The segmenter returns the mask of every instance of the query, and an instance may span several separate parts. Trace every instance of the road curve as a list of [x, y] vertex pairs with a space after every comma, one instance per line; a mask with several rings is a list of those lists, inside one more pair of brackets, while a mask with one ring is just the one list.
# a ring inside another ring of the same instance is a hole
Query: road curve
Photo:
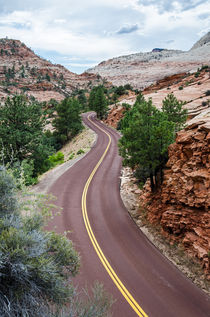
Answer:
[[84, 115], [83, 119], [86, 124], [99, 135], [97, 141], [89, 153], [66, 172], [52, 185], [49, 192], [58, 198], [55, 203], [63, 208], [61, 215], [55, 217], [47, 228], [52, 229], [56, 226], [56, 231], [62, 233], [71, 229], [69, 237], [74, 243], [81, 256], [81, 270], [75, 281], [81, 286], [90, 285], [96, 280], [100, 280], [117, 301], [113, 306], [113, 317], [147, 316], [152, 317], [210, 317], [210, 298], [194, 285], [170, 262], [163, 256], [138, 228], [129, 215], [122, 202], [119, 191], [120, 181], [121, 159], [118, 154], [117, 144], [119, 136], [116, 132], [95, 119], [93, 113], [89, 116]]

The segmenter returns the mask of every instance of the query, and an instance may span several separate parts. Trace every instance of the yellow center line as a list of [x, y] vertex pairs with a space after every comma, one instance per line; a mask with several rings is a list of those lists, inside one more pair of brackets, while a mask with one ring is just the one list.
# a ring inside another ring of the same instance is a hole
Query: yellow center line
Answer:
[[93, 170], [90, 175], [85, 185], [82, 196], [82, 212], [84, 223], [90, 239], [97, 254], [104, 267], [115, 284], [124, 297], [138, 316], [144, 317], [148, 317], [148, 316], [139, 305], [121, 281], [111, 266], [101, 249], [97, 241], [90, 224], [87, 212], [86, 199], [89, 186], [97, 170], [101, 164], [105, 157], [110, 147], [111, 143], [111, 139], [110, 134], [106, 132], [106, 131], [96, 124], [90, 119], [90, 114], [87, 119], [108, 136], [109, 141], [107, 146], [103, 154]]

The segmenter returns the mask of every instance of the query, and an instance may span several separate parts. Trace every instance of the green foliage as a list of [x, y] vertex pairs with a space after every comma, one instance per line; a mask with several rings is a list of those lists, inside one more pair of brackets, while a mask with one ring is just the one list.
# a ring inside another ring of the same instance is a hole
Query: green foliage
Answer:
[[0, 169], [0, 185], [1, 189], [0, 194], [1, 198], [0, 203], [0, 253], [1, 257], [0, 268], [0, 300], [1, 316], [4, 317], [8, 316], [12, 317], [21, 316], [50, 316], [53, 311], [60, 310], [60, 306], [69, 302], [73, 293], [73, 288], [70, 277], [75, 275], [78, 271], [79, 267], [79, 258], [77, 253], [74, 249], [71, 241], [64, 237], [52, 232], [43, 231], [44, 217], [42, 212], [38, 210], [31, 210], [23, 216], [17, 202], [14, 183], [11, 176], [7, 175], [4, 169]]
[[72, 160], [74, 158], [75, 154], [73, 153], [71, 153], [69, 157], [69, 160]]
[[77, 151], [77, 155], [84, 154], [86, 152], [82, 149], [80, 149]]
[[11, 98], [7, 98], [5, 104], [0, 106], [0, 137], [2, 141], [5, 148], [5, 155], [6, 159], [10, 158], [12, 155], [21, 161], [26, 158], [30, 155], [36, 147], [42, 131], [44, 123], [43, 119], [41, 117], [42, 112], [41, 108], [39, 104], [28, 104], [24, 96], [15, 96]]
[[51, 79], [50, 76], [47, 72], [45, 76], [45, 77], [47, 81], [49, 81], [50, 83]]
[[125, 94], [126, 88], [125, 87], [121, 85], [121, 86], [116, 87], [115, 92], [116, 94], [120, 96], [124, 94]]
[[179, 88], [179, 90], [183, 90], [183, 86], [179, 86], [178, 90]]
[[63, 144], [79, 133], [83, 128], [82, 123], [80, 112], [80, 105], [78, 100], [74, 98], [66, 98], [59, 104], [58, 104], [56, 108], [57, 112], [57, 116], [53, 121], [53, 126], [54, 126], [56, 130], [55, 135], [62, 146], [62, 144]]
[[210, 96], [210, 90], [207, 90], [205, 93], [206, 96]]
[[22, 95], [16, 95], [11, 98], [7, 98], [4, 104], [0, 106], [0, 138], [1, 160], [5, 165], [9, 162], [12, 166], [15, 162], [19, 162], [20, 166], [23, 160], [34, 160], [34, 170], [33, 177], [36, 177], [41, 170], [41, 166], [44, 160], [51, 154], [53, 149], [43, 131], [46, 120], [43, 114], [42, 105], [34, 101], [27, 101], [26, 97]]
[[103, 119], [107, 114], [108, 109], [106, 97], [105, 98], [103, 87], [101, 86], [97, 86], [99, 87], [95, 87], [91, 90], [88, 103], [89, 103], [89, 109], [95, 111], [99, 119]]
[[87, 96], [86, 98], [85, 91], [83, 90], [79, 90], [77, 96], [78, 100], [80, 104], [80, 108], [82, 112], [87, 112], [89, 110]]
[[199, 69], [202, 70], [206, 70], [210, 67], [207, 65], [201, 65], [203, 66]]
[[187, 110], [185, 109], [183, 109], [183, 104], [184, 106], [185, 102], [179, 101], [177, 99], [173, 94], [173, 93], [169, 94], [168, 94], [166, 98], [163, 100], [162, 105], [163, 103], [162, 109], [163, 113], [164, 113], [167, 115], [168, 119], [168, 121], [174, 122], [176, 127], [176, 131], [179, 131], [183, 126], [186, 121], [187, 117]]
[[124, 118], [122, 119], [121, 128], [123, 135], [119, 142], [120, 153], [124, 159], [123, 164], [132, 167], [130, 168], [140, 169], [141, 173], [141, 179], [145, 181], [145, 177], [150, 177], [151, 185], [151, 189], [154, 190], [158, 187], [158, 183], [162, 181], [162, 170], [167, 158], [167, 153], [168, 147], [174, 140], [174, 129], [175, 125], [173, 122], [169, 122], [166, 114], [156, 109], [152, 104], [152, 100], [146, 101], [141, 94], [137, 97], [137, 101], [131, 110], [127, 112]]
[[22, 187], [27, 186], [37, 184], [38, 180], [38, 178], [36, 177], [34, 177], [34, 160], [30, 160], [24, 159], [22, 162], [16, 161], [9, 170], [11, 174], [15, 177], [16, 181], [16, 184], [19, 189], [24, 188]]
[[133, 90], [133, 88], [130, 84], [126, 84], [125, 86], [124, 84], [124, 88], [127, 90]]
[[52, 168], [53, 168], [58, 165], [64, 163], [64, 154], [62, 152], [58, 152], [53, 154], [43, 161], [41, 165], [39, 170], [40, 172], [40, 174], [45, 172]]
[[124, 107], [127, 108], [124, 117], [119, 121], [118, 126], [118, 130], [122, 130], [127, 127], [128, 127], [130, 121], [132, 121], [132, 119], [138, 110], [137, 104], [140, 104], [146, 100], [144, 98], [141, 92], [137, 96], [136, 101], [133, 107], [131, 109], [130, 105]]
[[51, 168], [55, 167], [57, 165], [64, 163], [64, 154], [61, 152], [56, 153], [58, 154], [54, 154], [50, 156], [49, 156], [48, 160], [50, 167]]

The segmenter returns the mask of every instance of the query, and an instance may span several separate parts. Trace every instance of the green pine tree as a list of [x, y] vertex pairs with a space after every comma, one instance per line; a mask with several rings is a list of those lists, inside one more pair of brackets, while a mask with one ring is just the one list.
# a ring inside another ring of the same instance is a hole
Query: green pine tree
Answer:
[[106, 117], [108, 109], [107, 101], [105, 96], [103, 87], [101, 86], [97, 86], [99, 87], [94, 87], [91, 91], [89, 99], [89, 108], [94, 111], [96, 112], [97, 116], [100, 119], [104, 119], [102, 118]]
[[7, 162], [12, 159], [21, 161], [27, 158], [32, 157], [40, 143], [43, 135], [43, 131], [45, 123], [45, 118], [43, 117], [42, 108], [40, 104], [35, 102], [28, 102], [25, 96], [21, 95], [17, 95], [11, 98], [7, 97], [5, 104], [0, 105], [0, 137], [1, 141], [0, 145], [1, 149], [4, 153], [4, 160]]
[[134, 169], [138, 169], [141, 168], [144, 173], [144, 179], [150, 176], [151, 188], [153, 192], [157, 187], [162, 178], [162, 169], [167, 158], [167, 152], [168, 146], [174, 141], [174, 123], [168, 121], [166, 115], [155, 108], [152, 104], [152, 100], [146, 101], [142, 97], [140, 103], [136, 102], [133, 108], [127, 114], [123, 120], [121, 130], [123, 135], [119, 142], [120, 153], [124, 159], [123, 163]]
[[167, 116], [168, 120], [174, 122], [176, 127], [176, 129], [175, 127], [176, 132], [183, 128], [185, 121], [186, 123], [187, 115], [187, 110], [185, 109], [183, 109], [183, 104], [184, 106], [185, 102], [180, 101], [171, 93], [172, 94], [168, 94], [166, 98], [163, 100], [162, 104], [162, 110]]
[[57, 116], [53, 121], [53, 126], [54, 126], [56, 130], [56, 134], [62, 144], [76, 135], [81, 131], [83, 127], [80, 112], [80, 105], [78, 100], [74, 98], [66, 98], [59, 104], [58, 104], [56, 108], [57, 112]]

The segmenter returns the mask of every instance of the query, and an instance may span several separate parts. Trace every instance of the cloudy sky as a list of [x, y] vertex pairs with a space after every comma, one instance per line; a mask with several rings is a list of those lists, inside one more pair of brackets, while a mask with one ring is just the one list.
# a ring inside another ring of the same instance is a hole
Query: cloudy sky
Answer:
[[33, 49], [39, 55], [55, 63], [60, 63], [72, 71], [79, 73], [109, 58], [132, 53], [150, 51], [155, 47], [188, 50], [202, 36], [210, 30], [210, 0], [89, 0], [0, 0], [0, 38], [6, 37], [20, 40]]

